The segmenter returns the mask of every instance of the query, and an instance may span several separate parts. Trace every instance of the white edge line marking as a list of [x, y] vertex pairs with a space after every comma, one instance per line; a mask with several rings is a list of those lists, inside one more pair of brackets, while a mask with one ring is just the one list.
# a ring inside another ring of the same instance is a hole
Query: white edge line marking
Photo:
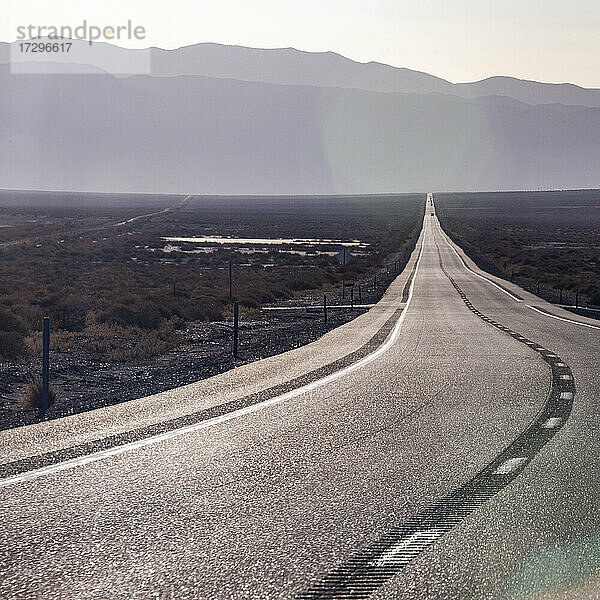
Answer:
[[493, 473], [495, 475], [503, 475], [508, 474], [512, 472], [528, 461], [528, 458], [522, 457], [515, 458], [511, 458], [506, 461], [497, 468]]
[[467, 266], [466, 262], [464, 260], [448, 239], [446, 233], [442, 230], [442, 237], [446, 243], [453, 251], [457, 256], [465, 268], [470, 272], [481, 279], [482, 279], [494, 286], [517, 302], [524, 302], [519, 299], [508, 291], [500, 286], [498, 284], [484, 276], [477, 273]]
[[[524, 302], [517, 298], [512, 294], [498, 285], [493, 281], [477, 273], [468, 267], [464, 260], [449, 240], [446, 233], [440, 228], [441, 233], [442, 231], [442, 237], [447, 244], [454, 252], [467, 270], [476, 276], [488, 282], [498, 288], [502, 292], [506, 294], [518, 302]], [[527, 307], [545, 316], [573, 324], [593, 329], [600, 330], [599, 326], [588, 324], [550, 314], [542, 311], [526, 303]]]
[[340, 378], [368, 364], [378, 358], [394, 345], [397, 339], [409, 306], [412, 300], [416, 278], [424, 249], [424, 243], [427, 226], [423, 227], [423, 241], [410, 287], [407, 301], [397, 322], [385, 343], [372, 353], [359, 361], [325, 377], [275, 397], [214, 418], [181, 428], [104, 450], [12, 476], [0, 480], [0, 488], [13, 484], [31, 481], [40, 477], [95, 462], [133, 450], [148, 446], [217, 425], [280, 403], [314, 390]]
[[446, 532], [442, 529], [429, 529], [417, 531], [398, 543], [382, 554], [380, 558], [374, 560], [369, 564], [376, 567], [384, 567], [389, 565], [406, 563], [411, 560], [414, 556], [422, 551], [425, 547], [430, 545]]
[[544, 316], [562, 321], [581, 326], [593, 329], [600, 330], [600, 326], [597, 326], [586, 323], [580, 322], [548, 313], [540, 310], [537, 308], [526, 303], [526, 307], [531, 309], [535, 311]]

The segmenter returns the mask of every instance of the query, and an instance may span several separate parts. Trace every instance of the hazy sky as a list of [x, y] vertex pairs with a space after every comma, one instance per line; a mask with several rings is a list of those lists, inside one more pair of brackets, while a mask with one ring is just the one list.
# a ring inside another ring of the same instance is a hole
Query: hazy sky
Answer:
[[2, 0], [4, 14], [8, 3], [9, 19], [0, 21], [0, 40], [9, 41], [16, 39], [16, 25], [76, 25], [84, 19], [98, 25], [119, 25], [130, 19], [147, 30], [145, 42], [121, 43], [132, 47], [158, 46], [168, 48], [208, 41], [257, 47], [291, 47], [312, 51], [332, 50], [361, 62], [372, 60], [424, 71], [455, 81], [469, 81], [500, 74], [553, 82], [567, 81], [590, 87], [600, 87], [600, 0], [221, 0]]

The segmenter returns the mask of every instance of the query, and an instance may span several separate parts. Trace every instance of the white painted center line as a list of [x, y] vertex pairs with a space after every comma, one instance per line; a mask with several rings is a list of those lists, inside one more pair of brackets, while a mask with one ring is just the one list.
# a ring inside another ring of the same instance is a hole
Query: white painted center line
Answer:
[[493, 474], [498, 475], [505, 475], [510, 473], [514, 471], [520, 467], [528, 461], [528, 458], [524, 457], [518, 457], [509, 459], [499, 466]]
[[565, 380], [571, 380], [573, 376], [565, 374], [564, 375], [560, 375], [560, 379]]
[[561, 362], [557, 362], [556, 361], [555, 366], [560, 367], [567, 367], [567, 365], [565, 363]]
[[561, 399], [568, 400], [572, 400], [574, 396], [572, 392], [561, 392], [560, 397]]
[[[490, 279], [474, 271], [468, 267], [465, 261], [448, 238], [447, 234], [439, 226], [442, 233], [442, 237], [446, 243], [452, 250], [463, 264], [464, 268], [476, 276], [486, 281], [494, 286], [517, 302], [521, 303], [523, 301], [512, 294], [507, 290], [500, 286]], [[593, 325], [554, 315], [540, 310], [535, 307], [525, 303], [526, 307], [539, 313], [547, 317], [559, 320], [580, 326], [598, 330], [600, 330], [600, 326]]]
[[552, 417], [547, 420], [542, 426], [544, 429], [553, 429], [558, 427], [562, 422], [562, 418], [556, 417]]
[[379, 558], [371, 562], [371, 566], [382, 567], [403, 564], [408, 562], [423, 550], [423, 548], [433, 543], [435, 540], [444, 535], [445, 531], [441, 529], [429, 529], [427, 530], [417, 531], [388, 550]]
[[474, 271], [468, 267], [464, 259], [460, 255], [456, 249], [449, 240], [446, 234], [442, 230], [442, 237], [446, 243], [456, 255], [459, 259], [463, 265], [466, 270], [470, 272], [477, 277], [486, 281], [497, 288], [503, 293], [507, 295], [517, 302], [522, 302], [522, 300], [518, 298], [502, 287], [490, 279], [479, 274]]

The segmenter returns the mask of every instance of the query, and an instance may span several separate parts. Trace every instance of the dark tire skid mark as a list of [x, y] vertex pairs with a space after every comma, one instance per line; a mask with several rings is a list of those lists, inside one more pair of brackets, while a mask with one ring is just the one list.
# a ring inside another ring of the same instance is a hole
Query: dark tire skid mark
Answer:
[[552, 373], [552, 381], [549, 394], [543, 407], [536, 417], [522, 433], [499, 455], [469, 481], [445, 497], [387, 533], [372, 545], [360, 551], [347, 562], [323, 578], [321, 582], [297, 596], [297, 600], [338, 599], [366, 599], [387, 581], [395, 576], [418, 555], [461, 522], [513, 481], [539, 452], [556, 434], [569, 417], [575, 393], [575, 384], [571, 370], [558, 356], [541, 346], [486, 316], [475, 308], [456, 282], [445, 270], [438, 246], [440, 266], [470, 311], [493, 327], [526, 345], [548, 364]]

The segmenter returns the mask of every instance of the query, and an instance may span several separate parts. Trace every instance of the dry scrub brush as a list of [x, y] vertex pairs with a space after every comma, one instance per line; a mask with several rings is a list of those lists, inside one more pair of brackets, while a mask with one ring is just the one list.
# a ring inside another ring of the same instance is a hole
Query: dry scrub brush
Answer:
[[[42, 407], [43, 390], [42, 379], [37, 377], [30, 377], [30, 378], [21, 392], [19, 405], [25, 410], [38, 410]], [[49, 406], [54, 406], [57, 400], [55, 391], [50, 385], [49, 392]]]

